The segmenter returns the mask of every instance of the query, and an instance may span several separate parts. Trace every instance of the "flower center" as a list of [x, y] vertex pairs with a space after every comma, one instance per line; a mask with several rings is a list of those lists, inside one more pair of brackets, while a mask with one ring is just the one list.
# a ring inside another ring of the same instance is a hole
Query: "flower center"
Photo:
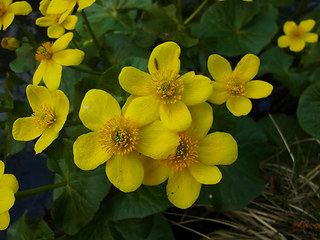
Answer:
[[0, 2], [0, 17], [2, 17], [5, 13], [6, 11], [6, 7], [4, 3], [2, 2]]
[[180, 77], [176, 72], [169, 70], [159, 70], [154, 73], [151, 76], [154, 88], [153, 87], [153, 92], [155, 92], [157, 96], [157, 98], [160, 103], [167, 104], [172, 104], [176, 102], [181, 99], [181, 95], [184, 90], [184, 85], [182, 79], [178, 78]]
[[244, 96], [245, 94], [245, 84], [240, 81], [240, 79], [232, 74], [226, 84], [226, 88], [230, 96], [235, 98], [236, 97]]
[[52, 43], [50, 42], [46, 42], [37, 48], [35, 58], [38, 61], [45, 60], [50, 60], [53, 54]]
[[298, 26], [294, 28], [290, 31], [289, 35], [293, 38], [298, 39], [302, 37], [305, 33], [305, 30], [301, 27]]
[[167, 166], [172, 168], [172, 169], [176, 171], [180, 171], [187, 167], [188, 167], [194, 163], [198, 162], [198, 151], [197, 153], [198, 144], [197, 146], [198, 141], [191, 136], [184, 132], [179, 134], [179, 144], [177, 148], [176, 153], [175, 155], [168, 158], [169, 159], [162, 160], [166, 162]]
[[32, 115], [34, 121], [37, 126], [42, 129], [47, 128], [51, 128], [53, 124], [56, 120], [56, 118], [55, 114], [50, 106], [44, 105], [40, 105], [39, 107], [35, 109]]
[[138, 135], [138, 129], [135, 122], [134, 122], [129, 119], [122, 116], [115, 116], [115, 117], [107, 121], [104, 126], [100, 129], [99, 134], [100, 139], [99, 141], [103, 149], [105, 149], [108, 153], [112, 154], [121, 155], [126, 155], [136, 149], [137, 142], [139, 138]]

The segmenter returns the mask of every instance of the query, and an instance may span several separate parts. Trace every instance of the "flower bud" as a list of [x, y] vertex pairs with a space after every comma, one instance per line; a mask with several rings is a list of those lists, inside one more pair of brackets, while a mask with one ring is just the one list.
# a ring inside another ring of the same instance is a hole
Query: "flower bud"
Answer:
[[20, 45], [20, 41], [13, 37], [4, 37], [3, 39], [2, 37], [1, 43], [1, 47], [7, 49], [11, 51], [15, 51]]

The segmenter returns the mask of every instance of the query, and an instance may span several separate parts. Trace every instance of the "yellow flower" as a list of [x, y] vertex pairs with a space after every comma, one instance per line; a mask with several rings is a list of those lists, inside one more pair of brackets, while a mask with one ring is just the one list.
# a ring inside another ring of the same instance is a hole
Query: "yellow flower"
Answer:
[[40, 86], [28, 85], [26, 89], [26, 94], [30, 105], [34, 113], [29, 117], [19, 118], [13, 123], [12, 134], [14, 139], [20, 141], [29, 141], [39, 137], [34, 147], [36, 154], [40, 153], [52, 143], [58, 136], [61, 129], [62, 129], [67, 117], [69, 110], [69, 102], [67, 97], [62, 91], [58, 90], [49, 91], [46, 87]]
[[167, 194], [169, 201], [177, 207], [184, 209], [190, 207], [197, 199], [200, 193], [201, 188], [201, 184], [216, 184], [222, 179], [222, 174], [216, 165], [230, 165], [237, 159], [238, 151], [236, 142], [230, 134], [222, 132], [216, 132], [207, 134], [212, 124], [213, 119], [211, 106], [207, 103], [202, 103], [198, 105], [190, 107], [193, 120], [191, 127], [185, 131], [179, 133], [180, 141], [175, 154], [165, 159], [159, 160], [154, 160], [145, 158], [143, 162], [145, 170], [145, 176], [143, 184], [148, 185], [157, 185], [168, 179], [167, 186]]
[[120, 73], [119, 78], [119, 82], [122, 88], [134, 96], [134, 97], [126, 112], [126, 116], [138, 122], [147, 124], [152, 122], [160, 117], [161, 120], [167, 128], [176, 131], [181, 131], [185, 130], [191, 125], [192, 119], [188, 107], [194, 105], [205, 102], [212, 93], [212, 87], [210, 79], [201, 75], [197, 75], [193, 72], [189, 72], [181, 76], [179, 75], [180, 67], [180, 48], [175, 42], [166, 42], [155, 47], [150, 56], [148, 64], [148, 69], [150, 74], [144, 72], [134, 67], [124, 67]]
[[253, 78], [258, 72], [260, 61], [258, 57], [252, 54], [246, 54], [239, 62], [233, 71], [229, 62], [223, 57], [217, 54], [209, 55], [208, 62], [208, 69], [212, 77], [216, 81], [213, 81], [213, 92], [209, 99], [209, 101], [215, 104], [223, 104], [225, 101], [227, 107], [232, 114], [236, 116], [246, 115], [252, 110], [252, 104], [250, 98], [255, 99], [264, 98], [270, 95], [273, 89], [272, 85], [266, 82], [259, 80], [252, 80]]
[[1, 43], [1, 47], [2, 47], [11, 51], [15, 51], [20, 45], [20, 41], [13, 37], [4, 37], [3, 39], [2, 37]]
[[93, 131], [78, 137], [73, 145], [74, 161], [77, 166], [83, 170], [91, 170], [106, 162], [106, 175], [112, 184], [124, 192], [131, 192], [136, 190], [141, 185], [144, 175], [144, 171], [142, 163], [142, 154], [156, 159], [160, 159], [168, 156], [174, 153], [179, 141], [178, 133], [169, 130], [158, 120], [148, 125], [142, 125], [123, 115], [127, 105], [121, 109], [117, 101], [108, 93], [99, 89], [94, 89], [87, 92], [81, 104], [79, 116], [83, 124], [89, 129]]
[[5, 230], [9, 225], [10, 220], [9, 209], [13, 206], [15, 201], [15, 197], [14, 195], [18, 190], [19, 186], [18, 182], [16, 178], [13, 174], [4, 174], [5, 167], [4, 163], [0, 159], [0, 230]]
[[285, 35], [280, 36], [278, 39], [278, 45], [280, 48], [284, 48], [289, 47], [290, 51], [298, 52], [303, 50], [306, 42], [313, 43], [318, 41], [318, 34], [314, 33], [310, 33], [310, 32], [313, 28], [314, 27], [316, 22], [314, 20], [310, 19], [301, 21], [299, 25], [298, 25], [293, 21], [288, 21], [284, 23], [283, 30], [285, 34]]
[[49, 90], [54, 90], [58, 89], [60, 84], [62, 71], [62, 66], [79, 65], [82, 61], [84, 57], [84, 52], [80, 50], [76, 49], [66, 49], [66, 48], [73, 37], [73, 33], [70, 32], [63, 35], [54, 42], [45, 42], [37, 49], [35, 57], [40, 63], [34, 74], [33, 79], [33, 84], [38, 85], [42, 79]]
[[69, 15], [62, 21], [60, 21], [61, 15], [62, 14], [47, 14], [47, 10], [49, 3], [50, 5], [50, 0], [41, 0], [39, 9], [43, 16], [45, 17], [41, 17], [36, 20], [36, 25], [40, 26], [41, 27], [48, 27], [47, 32], [48, 37], [53, 38], [58, 38], [64, 34], [65, 33], [65, 29], [69, 30], [73, 30], [75, 27], [78, 20], [77, 16], [73, 15]]
[[25, 1], [20, 1], [12, 3], [12, 0], [0, 0], [0, 32], [2, 28], [5, 31], [9, 25], [13, 22], [15, 14], [16, 15], [28, 15], [32, 10], [30, 4]]

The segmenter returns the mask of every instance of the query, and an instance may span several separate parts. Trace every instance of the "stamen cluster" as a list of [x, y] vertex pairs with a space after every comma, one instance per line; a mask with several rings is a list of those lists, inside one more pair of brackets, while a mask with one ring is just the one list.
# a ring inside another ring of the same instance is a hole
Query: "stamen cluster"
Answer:
[[51, 128], [53, 123], [56, 121], [56, 117], [54, 112], [50, 106], [45, 105], [41, 105], [36, 109], [35, 109], [32, 115], [34, 121], [36, 125], [37, 126], [41, 129], [47, 128]]
[[52, 45], [52, 43], [50, 42], [46, 42], [39, 46], [36, 51], [35, 58], [37, 61], [46, 60], [52, 59], [51, 58], [53, 54]]

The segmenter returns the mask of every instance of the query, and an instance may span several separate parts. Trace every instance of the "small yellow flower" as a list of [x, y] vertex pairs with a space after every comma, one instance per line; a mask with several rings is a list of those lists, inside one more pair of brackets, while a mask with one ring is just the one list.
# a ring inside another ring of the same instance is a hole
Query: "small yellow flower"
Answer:
[[12, 134], [14, 139], [20, 141], [29, 141], [39, 137], [34, 147], [36, 154], [40, 153], [52, 143], [58, 136], [61, 129], [62, 129], [67, 117], [69, 110], [69, 102], [67, 97], [62, 91], [58, 90], [49, 91], [46, 87], [40, 86], [28, 85], [26, 89], [26, 94], [30, 105], [34, 113], [29, 117], [19, 118], [13, 123]]
[[180, 48], [175, 42], [166, 42], [155, 47], [150, 56], [148, 64], [148, 69], [150, 74], [144, 72], [134, 67], [124, 67], [119, 75], [119, 82], [122, 88], [134, 96], [134, 97], [126, 112], [126, 116], [138, 122], [142, 122], [147, 124], [152, 122], [160, 117], [161, 120], [167, 128], [176, 131], [181, 131], [185, 130], [191, 125], [192, 119], [188, 107], [194, 105], [205, 102], [212, 93], [212, 87], [210, 79], [201, 75], [197, 75], [193, 72], [189, 72], [181, 76], [179, 75], [180, 67]]
[[191, 127], [187, 130], [179, 133], [179, 144], [174, 155], [162, 160], [156, 160], [145, 158], [143, 162], [145, 170], [145, 176], [143, 184], [148, 185], [157, 185], [168, 179], [167, 188], [167, 194], [169, 201], [177, 207], [184, 209], [190, 207], [197, 199], [200, 193], [201, 188], [201, 184], [216, 184], [222, 179], [222, 174], [216, 165], [231, 165], [237, 158], [238, 153], [237, 144], [233, 137], [229, 133], [217, 132], [207, 134], [212, 124], [213, 119], [211, 106], [207, 103], [202, 103], [198, 105], [190, 107], [193, 120]]
[[32, 10], [30, 4], [25, 1], [20, 1], [12, 3], [12, 0], [0, 0], [0, 32], [2, 28], [5, 31], [9, 25], [13, 22], [15, 14], [16, 15], [28, 15]]
[[143, 154], [156, 159], [160, 159], [166, 157], [174, 153], [179, 141], [178, 134], [169, 130], [158, 120], [148, 125], [142, 125], [125, 116], [123, 112], [127, 109], [126, 105], [121, 109], [118, 103], [113, 96], [102, 90], [94, 89], [87, 92], [81, 104], [79, 115], [81, 121], [87, 128], [93, 131], [82, 135], [77, 138], [73, 146], [74, 160], [75, 164], [82, 170], [91, 170], [106, 162], [106, 175], [112, 184], [124, 192], [131, 192], [136, 190], [141, 185], [144, 175], [144, 171], [142, 163]]
[[4, 163], [0, 159], [0, 230], [5, 230], [9, 225], [10, 220], [9, 209], [14, 205], [15, 199], [15, 195], [14, 195], [18, 190], [19, 186], [18, 182], [16, 178], [13, 174], [4, 174], [5, 167]]
[[47, 10], [49, 3], [50, 5], [50, 0], [41, 0], [39, 9], [43, 16], [45, 17], [41, 17], [36, 20], [36, 25], [40, 26], [41, 27], [48, 27], [47, 32], [48, 37], [53, 38], [58, 38], [64, 34], [65, 33], [65, 29], [69, 30], [73, 30], [75, 27], [78, 20], [77, 16], [73, 15], [69, 15], [62, 21], [60, 21], [61, 15], [62, 14], [47, 14]]
[[13, 37], [4, 37], [3, 39], [2, 37], [1, 43], [1, 47], [7, 49], [11, 51], [15, 51], [20, 45], [20, 41]]
[[66, 48], [73, 37], [73, 33], [70, 32], [63, 35], [54, 42], [46, 42], [41, 45], [37, 50], [35, 56], [36, 61], [37, 59], [40, 63], [34, 74], [33, 79], [33, 84], [38, 85], [42, 79], [49, 90], [54, 90], [58, 89], [60, 84], [62, 72], [62, 66], [66, 66], [79, 65], [82, 61], [84, 57], [84, 52], [80, 50], [76, 49], [66, 49]]
[[318, 34], [309, 32], [312, 30], [316, 23], [313, 19], [308, 19], [310, 20], [302, 20], [298, 26], [294, 21], [288, 21], [284, 23], [283, 30], [285, 34], [285, 35], [280, 36], [278, 39], [278, 45], [280, 48], [284, 48], [289, 47], [290, 50], [296, 52], [302, 51], [305, 47], [305, 42], [313, 43], [318, 41]]
[[209, 101], [215, 104], [222, 104], [226, 102], [227, 109], [235, 116], [247, 115], [252, 109], [252, 103], [249, 98], [255, 99], [264, 98], [270, 95], [273, 89], [272, 85], [266, 82], [259, 80], [252, 80], [258, 72], [260, 61], [258, 57], [252, 54], [246, 54], [239, 62], [233, 71], [229, 62], [223, 57], [217, 54], [209, 55], [208, 62], [208, 69], [212, 77], [215, 81], [212, 82], [213, 86], [213, 92], [209, 99]]

